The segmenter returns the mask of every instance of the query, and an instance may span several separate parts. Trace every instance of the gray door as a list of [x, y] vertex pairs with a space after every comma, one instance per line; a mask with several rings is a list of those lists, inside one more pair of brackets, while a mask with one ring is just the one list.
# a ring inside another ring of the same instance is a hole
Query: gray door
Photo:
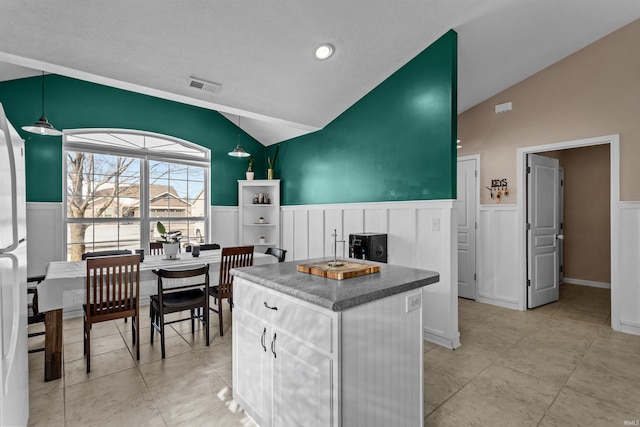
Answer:
[[528, 307], [533, 308], [559, 300], [558, 276], [559, 272], [558, 257], [558, 239], [561, 238], [559, 220], [559, 164], [557, 159], [553, 159], [529, 153], [528, 157], [527, 180], [527, 236], [528, 264], [527, 269]]
[[475, 158], [466, 160], [459, 160], [457, 163], [457, 193], [456, 208], [458, 223], [458, 296], [471, 299], [476, 300], [477, 296], [476, 281], [476, 208], [477, 204], [476, 177], [476, 173], [477, 167]]

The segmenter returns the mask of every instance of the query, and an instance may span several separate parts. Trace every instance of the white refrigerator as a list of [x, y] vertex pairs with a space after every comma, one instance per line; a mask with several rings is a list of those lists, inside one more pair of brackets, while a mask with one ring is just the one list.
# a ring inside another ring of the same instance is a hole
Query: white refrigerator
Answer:
[[26, 218], [24, 141], [8, 121], [0, 102], [0, 323], [1, 345], [0, 376], [0, 426], [23, 426], [27, 424], [29, 412], [27, 335], [26, 249]]

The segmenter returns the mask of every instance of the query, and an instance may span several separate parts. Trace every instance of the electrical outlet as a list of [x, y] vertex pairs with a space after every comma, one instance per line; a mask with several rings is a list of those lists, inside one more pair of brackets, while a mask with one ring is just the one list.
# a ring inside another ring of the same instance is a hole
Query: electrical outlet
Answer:
[[432, 231], [440, 231], [440, 218], [432, 218]]
[[406, 311], [407, 313], [420, 308], [421, 306], [421, 293], [417, 293], [417, 294], [408, 295], [406, 298]]

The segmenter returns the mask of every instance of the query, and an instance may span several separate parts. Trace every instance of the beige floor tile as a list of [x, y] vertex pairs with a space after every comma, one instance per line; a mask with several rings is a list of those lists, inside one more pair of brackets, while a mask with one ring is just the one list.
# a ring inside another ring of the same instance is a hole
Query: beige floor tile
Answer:
[[225, 411], [225, 405], [215, 396], [228, 388], [227, 384], [214, 372], [196, 376], [192, 376], [183, 380], [150, 387], [154, 400], [168, 426], [177, 425], [189, 425], [188, 420], [196, 418], [206, 413], [217, 407], [219, 416], [223, 415]]
[[527, 375], [505, 367], [494, 365], [484, 371], [440, 407], [448, 414], [474, 425], [491, 426], [511, 426], [515, 424], [522, 426], [534, 426], [540, 421], [558, 393], [561, 386]]
[[[110, 321], [108, 322], [103, 322], [94, 324], [91, 330], [91, 339], [113, 335], [117, 335], [120, 333], [116, 325], [115, 321]], [[74, 329], [67, 331], [63, 331], [63, 344], [66, 345], [76, 343], [82, 343], [84, 338], [83, 325], [81, 324], [79, 329]]]
[[427, 427], [443, 427], [470, 426], [472, 425], [460, 419], [441, 410], [436, 410], [430, 414], [425, 417], [424, 426]]
[[64, 426], [64, 390], [61, 388], [46, 393], [35, 395], [30, 395], [29, 404], [29, 416], [28, 427], [47, 427]]
[[44, 380], [44, 363], [41, 369], [34, 370], [30, 370], [29, 375], [29, 393], [31, 397], [38, 396], [42, 394], [48, 394], [60, 389], [64, 389], [64, 377], [57, 380], [46, 382]]
[[567, 382], [566, 387], [570, 389], [594, 398], [634, 411], [640, 408], [640, 388], [637, 378], [629, 377], [628, 375], [618, 373], [613, 370], [601, 367], [604, 366], [595, 367], [581, 362], [576, 369]]
[[242, 409], [232, 398], [230, 389], [226, 390], [223, 389], [215, 395], [206, 411], [193, 417], [187, 419], [182, 424], [195, 427], [201, 426], [206, 427], [211, 426], [215, 418], [215, 426], [226, 427], [234, 427], [238, 426], [249, 427], [257, 427], [250, 417], [246, 415]]
[[541, 426], [556, 426], [560, 427], [569, 426], [623, 426], [625, 420], [640, 420], [640, 412], [632, 412], [611, 404], [584, 395], [573, 391], [569, 389], [563, 389], [558, 396], [542, 421]]
[[84, 358], [70, 362], [64, 364], [64, 370], [65, 386], [69, 387], [73, 385], [109, 375], [118, 372], [129, 369], [137, 365], [127, 348], [124, 348], [110, 352], [91, 356], [91, 372], [86, 374], [86, 362]]
[[[92, 335], [90, 339], [91, 351], [91, 357], [98, 355], [120, 349], [126, 348], [126, 344], [121, 335], [119, 333], [100, 337], [95, 337]], [[63, 345], [64, 357], [65, 362], [69, 362], [84, 359], [84, 340], [71, 344]]]
[[[155, 336], [153, 345], [148, 342], [140, 345], [140, 359], [138, 363], [141, 365], [150, 363], [162, 360], [160, 336]], [[165, 338], [165, 352], [167, 358], [193, 351], [191, 347], [184, 341], [184, 339], [176, 334], [177, 335]], [[129, 349], [133, 357], [135, 357], [135, 349], [130, 346]]]
[[471, 379], [452, 374], [446, 373], [436, 369], [427, 364], [425, 365], [424, 380], [425, 384], [424, 389], [424, 398], [426, 403], [432, 406], [436, 407], [440, 405], [452, 396], [468, 383]]
[[144, 381], [137, 368], [133, 367], [128, 369], [105, 376], [72, 385], [66, 387], [66, 394], [69, 401], [67, 405], [67, 418], [73, 418], [74, 414], [80, 414], [89, 407], [96, 412], [103, 408], [109, 407], [114, 404], [145, 396], [150, 397], [150, 394]]
[[205, 376], [211, 373], [212, 369], [195, 352], [187, 352], [153, 362], [145, 364], [139, 366], [140, 371], [150, 389], [154, 389], [158, 387], [180, 383], [189, 381], [190, 379]]

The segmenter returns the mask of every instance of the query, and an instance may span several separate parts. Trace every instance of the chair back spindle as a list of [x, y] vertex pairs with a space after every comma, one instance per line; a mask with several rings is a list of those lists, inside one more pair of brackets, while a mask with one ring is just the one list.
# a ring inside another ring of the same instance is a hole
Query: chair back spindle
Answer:
[[253, 265], [253, 246], [246, 246], [242, 247], [231, 247], [223, 248], [222, 251], [219, 282], [218, 286], [219, 298], [224, 299], [232, 297], [232, 293], [233, 277], [229, 271], [234, 268], [244, 267]]

